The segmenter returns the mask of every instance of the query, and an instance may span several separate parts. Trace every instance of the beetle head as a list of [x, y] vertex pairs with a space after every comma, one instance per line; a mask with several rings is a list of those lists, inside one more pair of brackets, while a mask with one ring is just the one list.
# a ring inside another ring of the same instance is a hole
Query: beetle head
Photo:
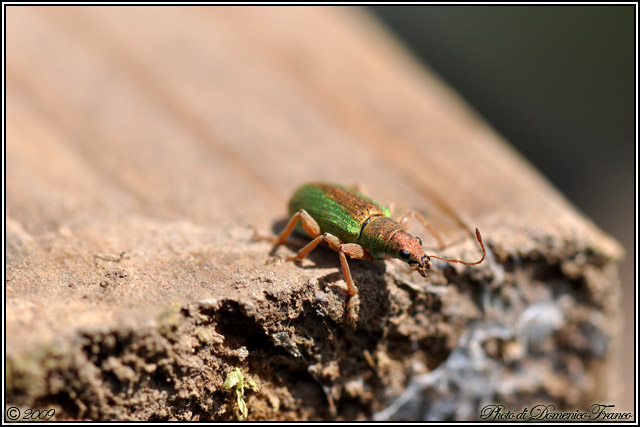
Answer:
[[391, 257], [397, 258], [409, 264], [412, 271], [417, 270], [422, 277], [427, 277], [430, 269], [430, 257], [426, 255], [422, 247], [422, 240], [418, 237], [414, 237], [407, 233], [399, 230], [390, 238], [387, 248], [387, 254]]

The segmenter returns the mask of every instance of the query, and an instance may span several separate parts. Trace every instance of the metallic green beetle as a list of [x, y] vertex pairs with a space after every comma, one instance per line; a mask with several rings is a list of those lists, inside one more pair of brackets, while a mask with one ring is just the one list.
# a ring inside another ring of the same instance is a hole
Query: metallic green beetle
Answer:
[[412, 210], [403, 215], [396, 221], [392, 220], [390, 209], [372, 200], [356, 190], [345, 186], [327, 183], [308, 183], [299, 187], [290, 200], [289, 207], [291, 218], [285, 228], [274, 242], [274, 250], [286, 241], [293, 230], [300, 226], [313, 240], [305, 246], [294, 256], [289, 256], [287, 260], [302, 260], [323, 241], [339, 254], [343, 272], [348, 289], [346, 305], [347, 321], [353, 325], [357, 321], [353, 304], [354, 297], [357, 293], [348, 265], [346, 256], [356, 259], [379, 260], [397, 258], [409, 264], [412, 271], [417, 270], [423, 277], [427, 277], [430, 269], [430, 258], [467, 265], [477, 265], [485, 259], [485, 250], [480, 233], [476, 228], [476, 237], [482, 249], [482, 259], [472, 263], [426, 255], [422, 247], [422, 240], [409, 234], [406, 230], [412, 218], [418, 219], [438, 240], [442, 248], [442, 240], [424, 218]]

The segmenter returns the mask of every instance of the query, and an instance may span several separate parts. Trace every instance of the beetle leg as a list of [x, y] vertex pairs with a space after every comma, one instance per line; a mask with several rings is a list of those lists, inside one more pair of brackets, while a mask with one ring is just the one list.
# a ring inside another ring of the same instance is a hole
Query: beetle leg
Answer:
[[284, 243], [297, 225], [298, 221], [301, 221], [303, 229], [308, 233], [311, 238], [315, 238], [321, 235], [320, 228], [316, 221], [303, 209], [301, 209], [291, 217], [285, 228], [277, 238], [271, 251], [272, 255], [274, 253], [278, 246]]
[[354, 284], [351, 274], [346, 255], [355, 259], [361, 259], [374, 260], [372, 256], [362, 246], [355, 244], [341, 244], [339, 238], [329, 233], [324, 233], [316, 237], [299, 251], [296, 255], [288, 257], [287, 260], [292, 261], [297, 261], [305, 258], [323, 241], [327, 243], [330, 248], [338, 252], [345, 281], [347, 285], [346, 313], [347, 317], [347, 322], [354, 327], [357, 319], [354, 306], [354, 297], [357, 293], [357, 289]]
[[[346, 256], [347, 254], [352, 258], [365, 258], [365, 252], [368, 254], [361, 245], [353, 244], [342, 244], [338, 246], [337, 251], [339, 254], [343, 272], [347, 286], [347, 295], [350, 303], [352, 301], [352, 297], [357, 294], [357, 289], [353, 282]], [[349, 306], [348, 317], [353, 317], [353, 308]]]
[[[347, 314], [347, 321], [353, 326], [357, 320], [353, 304], [353, 296], [357, 295], [357, 290], [353, 282], [346, 256], [346, 251], [342, 248], [346, 245], [340, 243], [340, 239], [329, 233], [325, 233], [318, 236], [301, 249], [296, 255], [288, 257], [287, 260], [294, 261], [302, 260], [323, 241], [327, 243], [330, 248], [338, 252], [345, 281], [347, 285], [347, 289], [346, 306], [345, 310]], [[348, 246], [359, 246], [352, 244]]]
[[353, 258], [365, 258], [365, 253], [370, 256], [360, 245], [354, 244], [341, 244], [339, 239], [335, 236], [325, 232], [325, 241], [329, 244], [330, 248], [338, 252], [343, 273], [345, 281], [347, 285], [347, 294], [345, 304], [346, 319], [348, 324], [354, 327], [357, 321], [357, 317], [354, 306], [355, 302], [354, 296], [357, 295], [357, 288], [355, 287], [346, 255], [348, 255]]
[[361, 245], [350, 243], [339, 244], [338, 250], [343, 272], [348, 289], [347, 292], [347, 300], [346, 305], [347, 321], [351, 326], [355, 326], [357, 319], [354, 305], [355, 301], [354, 297], [357, 293], [357, 289], [354, 284], [347, 261], [346, 255], [353, 259], [365, 259], [370, 261], [374, 261], [373, 256], [365, 249]]
[[[307, 257], [309, 253], [315, 249], [319, 244], [325, 241], [334, 249], [333, 244], [332, 246], [331, 238], [337, 239], [338, 238], [328, 233], [325, 233], [316, 237], [310, 242], [301, 249], [300, 249], [296, 255], [288, 257], [287, 258], [288, 261], [298, 261], [303, 259]], [[339, 245], [339, 239], [338, 242]]]
[[358, 244], [348, 243], [344, 243], [339, 245], [338, 249], [348, 255], [353, 259], [364, 259], [370, 261], [375, 261], [375, 258], [366, 250], [362, 246]]
[[347, 285], [347, 295], [345, 303], [345, 309], [346, 313], [347, 321], [351, 326], [355, 326], [357, 320], [357, 316], [355, 312], [355, 306], [354, 308], [355, 301], [354, 297], [357, 293], [357, 289], [354, 285], [350, 270], [345, 253], [341, 250], [338, 251], [340, 258], [340, 260], [345, 281]]
[[413, 218], [416, 218], [436, 239], [438, 241], [439, 249], [443, 250], [445, 246], [441, 237], [423, 216], [417, 212], [410, 210], [404, 214], [400, 217], [399, 217], [397, 221], [403, 228], [408, 229], [410, 223]]

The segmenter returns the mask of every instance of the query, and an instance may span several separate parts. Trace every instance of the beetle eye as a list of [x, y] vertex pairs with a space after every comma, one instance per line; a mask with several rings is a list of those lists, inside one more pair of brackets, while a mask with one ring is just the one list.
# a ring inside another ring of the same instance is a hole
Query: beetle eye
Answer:
[[410, 252], [408, 250], [404, 249], [403, 249], [399, 251], [399, 256], [404, 259], [409, 259], [410, 257]]
[[422, 246], [422, 242], [421, 238], [416, 236], [416, 238], [421, 246]]

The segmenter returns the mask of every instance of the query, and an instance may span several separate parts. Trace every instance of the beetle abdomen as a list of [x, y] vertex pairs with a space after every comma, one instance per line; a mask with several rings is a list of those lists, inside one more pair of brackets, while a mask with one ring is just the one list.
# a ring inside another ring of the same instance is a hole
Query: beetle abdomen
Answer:
[[357, 243], [363, 224], [372, 216], [380, 215], [389, 217], [390, 213], [388, 209], [349, 187], [334, 184], [320, 183], [311, 183], [304, 185], [297, 189], [289, 203], [289, 211], [291, 215], [301, 209], [305, 209], [318, 224], [323, 232], [331, 233], [346, 243]]

